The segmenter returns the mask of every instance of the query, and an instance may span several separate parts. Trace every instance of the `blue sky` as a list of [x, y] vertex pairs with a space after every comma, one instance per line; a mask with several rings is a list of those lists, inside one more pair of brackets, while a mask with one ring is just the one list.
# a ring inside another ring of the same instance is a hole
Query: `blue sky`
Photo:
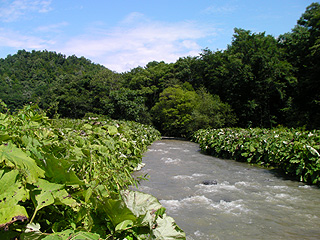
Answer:
[[299, 0], [156, 0], [32, 0], [0, 0], [0, 58], [4, 58], [9, 54], [15, 54], [19, 49], [34, 50], [47, 50], [69, 55], [83, 56], [112, 70], [119, 72], [127, 71], [138, 66], [144, 66], [151, 61], [175, 62], [179, 57], [196, 56], [205, 48], [213, 50], [224, 49], [231, 43], [234, 27], [241, 28], [255, 32], [265, 32], [276, 37], [280, 34], [290, 32], [308, 5], [316, 1]]

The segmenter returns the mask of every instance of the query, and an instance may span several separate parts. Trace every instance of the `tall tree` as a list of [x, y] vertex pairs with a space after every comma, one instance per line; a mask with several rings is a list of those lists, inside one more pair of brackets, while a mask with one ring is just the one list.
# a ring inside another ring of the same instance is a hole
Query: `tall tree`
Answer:
[[173, 70], [173, 64], [168, 64], [162, 61], [160, 62], [153, 61], [148, 63], [145, 68], [139, 67], [131, 70], [130, 72], [124, 73], [125, 85], [129, 88], [133, 90], [139, 90], [146, 100], [146, 105], [148, 109], [151, 109], [159, 99], [159, 95], [166, 87], [173, 86], [176, 82], [174, 78], [172, 68]]
[[174, 78], [179, 82], [183, 83], [186, 82], [190, 83], [193, 87], [194, 89], [198, 89], [204, 86], [203, 79], [201, 76], [202, 69], [203, 67], [201, 63], [203, 62], [198, 58], [200, 57], [193, 57], [189, 56], [187, 57], [180, 58], [174, 63], [173, 68]]
[[136, 90], [132, 90], [127, 88], [122, 87], [119, 90], [111, 91], [109, 96], [110, 102], [113, 106], [113, 110], [111, 115], [108, 115], [114, 119], [118, 119], [129, 120], [149, 124], [151, 123], [150, 115], [145, 105], [145, 100], [143, 96], [141, 96], [140, 92]]
[[270, 127], [276, 124], [284, 123], [285, 119], [283, 111], [287, 105], [289, 98], [287, 91], [295, 82], [292, 72], [292, 67], [286, 60], [274, 37], [260, 33], [257, 34], [250, 31], [236, 28], [231, 45], [229, 45], [226, 51], [219, 51], [214, 53], [207, 49], [202, 55], [202, 58], [205, 63], [205, 70], [204, 74], [205, 80], [205, 84], [211, 93], [219, 95], [222, 100], [230, 104], [238, 116], [240, 126], [245, 127], [251, 126]]
[[293, 103], [295, 108], [293, 114], [296, 121], [299, 125], [305, 125], [310, 128], [320, 128], [320, 78], [319, 80], [320, 72], [320, 3], [313, 3], [307, 7], [305, 11], [297, 22], [297, 24], [290, 33], [283, 34], [279, 38], [279, 44], [286, 52], [288, 61], [295, 67], [295, 74], [298, 80], [298, 83], [294, 93], [295, 97]]
[[180, 86], [176, 85], [177, 86], [167, 88], [160, 94], [160, 98], [159, 100], [152, 109], [152, 112], [155, 125], [163, 134], [169, 136], [184, 137], [188, 135], [191, 131], [190, 126], [193, 120], [192, 116], [192, 112], [194, 108], [196, 99], [196, 92], [184, 89]]
[[160, 99], [159, 100], [152, 109], [153, 118], [155, 126], [165, 135], [183, 137], [188, 137], [195, 131], [201, 128], [216, 127], [214, 128], [230, 126], [236, 123], [236, 119], [229, 105], [222, 102], [218, 96], [213, 96], [210, 94], [203, 88], [198, 91], [194, 91], [190, 83], [186, 82], [184, 84], [166, 88], [160, 95]]

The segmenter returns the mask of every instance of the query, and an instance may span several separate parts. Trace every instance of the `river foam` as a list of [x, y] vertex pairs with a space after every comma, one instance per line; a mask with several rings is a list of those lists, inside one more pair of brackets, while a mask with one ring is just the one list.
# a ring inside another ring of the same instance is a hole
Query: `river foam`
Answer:
[[194, 177], [193, 176], [185, 175], [177, 175], [172, 177], [174, 178], [172, 179], [183, 179], [181, 180], [190, 179], [194, 179]]
[[181, 159], [177, 158], [172, 159], [174, 158], [165, 157], [160, 159], [162, 160], [166, 163], [164, 164], [177, 164], [181, 162]]
[[199, 173], [195, 173], [191, 175], [177, 175], [172, 177], [173, 179], [182, 180], [187, 180], [185, 179], [191, 180], [195, 180], [199, 178], [202, 178], [208, 175], [206, 174]]
[[237, 215], [243, 213], [248, 213], [250, 210], [244, 206], [244, 200], [240, 199], [238, 200], [233, 201], [227, 202], [229, 201], [220, 200], [220, 202], [216, 203], [212, 203], [210, 206], [215, 209], [223, 212], [226, 213]]
[[195, 187], [199, 188], [198, 192], [209, 193], [215, 192], [228, 191], [239, 191], [242, 189], [238, 189], [235, 185], [232, 185], [227, 182], [224, 182], [219, 184], [213, 185], [208, 185], [202, 184], [202, 183], [195, 186]]
[[210, 206], [210, 205], [212, 202], [212, 200], [203, 195], [194, 195], [196, 196], [192, 196], [184, 198], [180, 200], [160, 200], [160, 203], [165, 207], [170, 210], [176, 211], [177, 210], [181, 208], [185, 208], [199, 206]]

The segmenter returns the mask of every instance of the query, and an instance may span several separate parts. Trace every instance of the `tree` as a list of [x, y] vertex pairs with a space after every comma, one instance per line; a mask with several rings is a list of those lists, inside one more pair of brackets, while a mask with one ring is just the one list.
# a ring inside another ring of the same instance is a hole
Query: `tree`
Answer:
[[188, 137], [195, 131], [201, 128], [230, 126], [235, 123], [236, 119], [229, 105], [221, 102], [218, 96], [213, 96], [202, 89], [197, 92], [193, 90], [191, 85], [188, 83], [184, 83], [183, 85], [166, 88], [160, 95], [160, 99], [152, 109], [152, 112], [155, 126], [165, 135], [180, 137]]
[[186, 82], [190, 83], [193, 87], [194, 89], [198, 89], [203, 86], [203, 80], [201, 77], [202, 68], [201, 63], [199, 57], [192, 57], [188, 56], [188, 57], [179, 58], [174, 64], [173, 67], [174, 79], [175, 79], [179, 82], [183, 83]]
[[151, 110], [153, 117], [155, 126], [165, 135], [180, 137], [185, 136], [191, 132], [190, 125], [193, 120], [192, 116], [192, 112], [194, 108], [195, 102], [197, 96], [195, 91], [184, 90], [181, 86], [175, 85], [177, 86], [166, 88], [160, 95], [160, 99]]
[[320, 96], [319, 92], [320, 86], [320, 82], [319, 78], [320, 74], [320, 3], [313, 3], [307, 7], [305, 12], [297, 22], [298, 24], [294, 27], [290, 33], [283, 34], [279, 38], [279, 46], [285, 50], [288, 61], [295, 67], [295, 75], [298, 80], [298, 84], [294, 90], [294, 96], [293, 103], [294, 110], [292, 115], [296, 124], [300, 125], [304, 125], [310, 128], [320, 128]]
[[237, 121], [236, 116], [232, 110], [230, 105], [221, 101], [219, 95], [210, 95], [205, 88], [201, 88], [197, 91], [197, 95], [195, 105], [192, 114], [193, 121], [192, 122], [192, 130], [195, 131], [199, 129], [211, 128], [215, 128], [230, 127], [235, 125]]
[[146, 100], [146, 105], [148, 109], [151, 109], [159, 99], [159, 95], [166, 87], [173, 86], [176, 82], [173, 76], [172, 70], [173, 68], [173, 64], [168, 64], [162, 61], [160, 62], [153, 61], [148, 63], [145, 68], [139, 67], [133, 69], [129, 72], [123, 74], [125, 81], [125, 86], [133, 90], [139, 90]]
[[222, 101], [229, 103], [234, 110], [239, 120], [240, 126], [245, 127], [251, 126], [268, 127], [285, 122], [285, 113], [280, 110], [286, 108], [289, 97], [287, 91], [295, 82], [292, 71], [292, 67], [286, 60], [274, 37], [260, 33], [257, 34], [250, 31], [236, 28], [231, 45], [224, 51], [219, 51], [214, 53], [209, 50], [204, 51], [202, 58], [205, 63], [205, 72], [204, 70], [205, 85], [212, 94], [217, 94], [221, 97]]
[[121, 75], [112, 71], [108, 69], [102, 69], [102, 70], [95, 72], [91, 79], [89, 84], [90, 94], [90, 98], [92, 102], [91, 111], [92, 113], [104, 115], [111, 117], [114, 113], [115, 109], [111, 98], [110, 97], [111, 93], [118, 90], [122, 87], [123, 83], [123, 79]]
[[110, 92], [110, 102], [113, 106], [113, 110], [110, 116], [114, 119], [118, 119], [129, 120], [149, 124], [151, 123], [150, 114], [149, 114], [145, 105], [145, 99], [140, 95], [139, 91], [133, 90], [126, 88], [119, 88], [121, 89]]

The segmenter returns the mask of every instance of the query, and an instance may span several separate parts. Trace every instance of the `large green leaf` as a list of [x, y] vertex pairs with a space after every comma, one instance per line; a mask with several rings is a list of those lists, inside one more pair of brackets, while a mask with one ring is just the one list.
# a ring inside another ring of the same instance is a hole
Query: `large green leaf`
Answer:
[[25, 208], [19, 205], [15, 205], [15, 206], [6, 207], [2, 207], [0, 210], [0, 230], [1, 228], [5, 228], [5, 229], [11, 224], [14, 222], [19, 221], [23, 221], [28, 219], [28, 215]]
[[50, 234], [45, 234], [37, 231], [24, 233], [21, 236], [21, 240], [36, 240], [40, 239], [45, 240], [101, 240], [101, 239], [99, 235], [95, 233], [86, 232], [82, 231], [78, 232], [74, 232], [74, 230], [68, 229], [67, 230]]
[[3, 170], [0, 170], [0, 228], [7, 226], [14, 222], [18, 220], [22, 221], [27, 219], [28, 217], [27, 213], [24, 207], [18, 205], [19, 202], [24, 201], [29, 197], [28, 192], [21, 183], [17, 179], [19, 174], [19, 170], [12, 170], [7, 172]]
[[109, 135], [113, 135], [112, 136], [118, 133], [118, 131], [117, 127], [113, 126], [108, 126], [108, 131]]
[[106, 199], [104, 202], [103, 208], [114, 227], [115, 229], [121, 223], [128, 220], [134, 222], [138, 219], [136, 217], [125, 204], [122, 200]]
[[73, 164], [69, 161], [62, 159], [58, 159], [53, 156], [49, 154], [45, 154], [45, 162], [44, 167], [46, 171], [46, 176], [51, 179], [55, 182], [59, 183], [63, 183], [66, 185], [83, 185], [84, 183], [76, 176], [75, 172], [71, 169]]
[[24, 152], [11, 143], [6, 144], [8, 145], [1, 145], [0, 148], [0, 163], [3, 162], [9, 167], [14, 167], [20, 170], [25, 173], [26, 180], [30, 183], [34, 183], [40, 177], [44, 177], [44, 170], [43, 170], [37, 166], [36, 162], [31, 158]]
[[154, 224], [155, 217], [154, 213], [158, 210], [162, 208], [162, 206], [156, 198], [151, 195], [144, 193], [136, 191], [122, 191], [122, 196], [127, 207], [131, 210], [134, 215], [140, 218], [142, 224], [146, 224], [150, 226]]
[[28, 191], [25, 189], [20, 181], [16, 181], [19, 174], [19, 170], [12, 170], [5, 173], [5, 171], [0, 169], [0, 208], [7, 207], [14, 205], [15, 205], [20, 201], [25, 201], [28, 197]]
[[168, 216], [164, 213], [164, 209], [157, 199], [153, 196], [142, 192], [125, 190], [121, 192], [121, 194], [127, 207], [138, 217], [140, 217], [142, 224], [148, 224], [148, 226], [154, 239], [160, 239], [167, 240], [174, 239], [186, 239], [185, 233], [178, 227], [172, 218]]
[[158, 217], [156, 221], [157, 223], [156, 227], [154, 228], [152, 232], [156, 240], [167, 240], [182, 239], [186, 239], [185, 233], [181, 229], [175, 222], [173, 218], [168, 216], [165, 213], [162, 217]]
[[64, 186], [65, 185], [48, 182], [49, 181], [43, 179], [39, 179], [37, 183], [37, 187], [32, 193], [32, 199], [34, 203], [35, 209], [32, 219], [33, 220], [37, 212], [38, 211], [43, 208], [52, 204], [60, 204], [67, 205], [72, 207], [76, 207], [78, 205], [76, 201], [72, 198], [64, 188]]
[[32, 198], [34, 202], [35, 207], [35, 212], [36, 212], [42, 208], [50, 205], [54, 203], [54, 199], [53, 192], [55, 192], [58, 190], [60, 191], [64, 186], [65, 185], [59, 184], [51, 183], [46, 180], [42, 179], [38, 179], [40, 180], [37, 183], [37, 187], [32, 193]]

